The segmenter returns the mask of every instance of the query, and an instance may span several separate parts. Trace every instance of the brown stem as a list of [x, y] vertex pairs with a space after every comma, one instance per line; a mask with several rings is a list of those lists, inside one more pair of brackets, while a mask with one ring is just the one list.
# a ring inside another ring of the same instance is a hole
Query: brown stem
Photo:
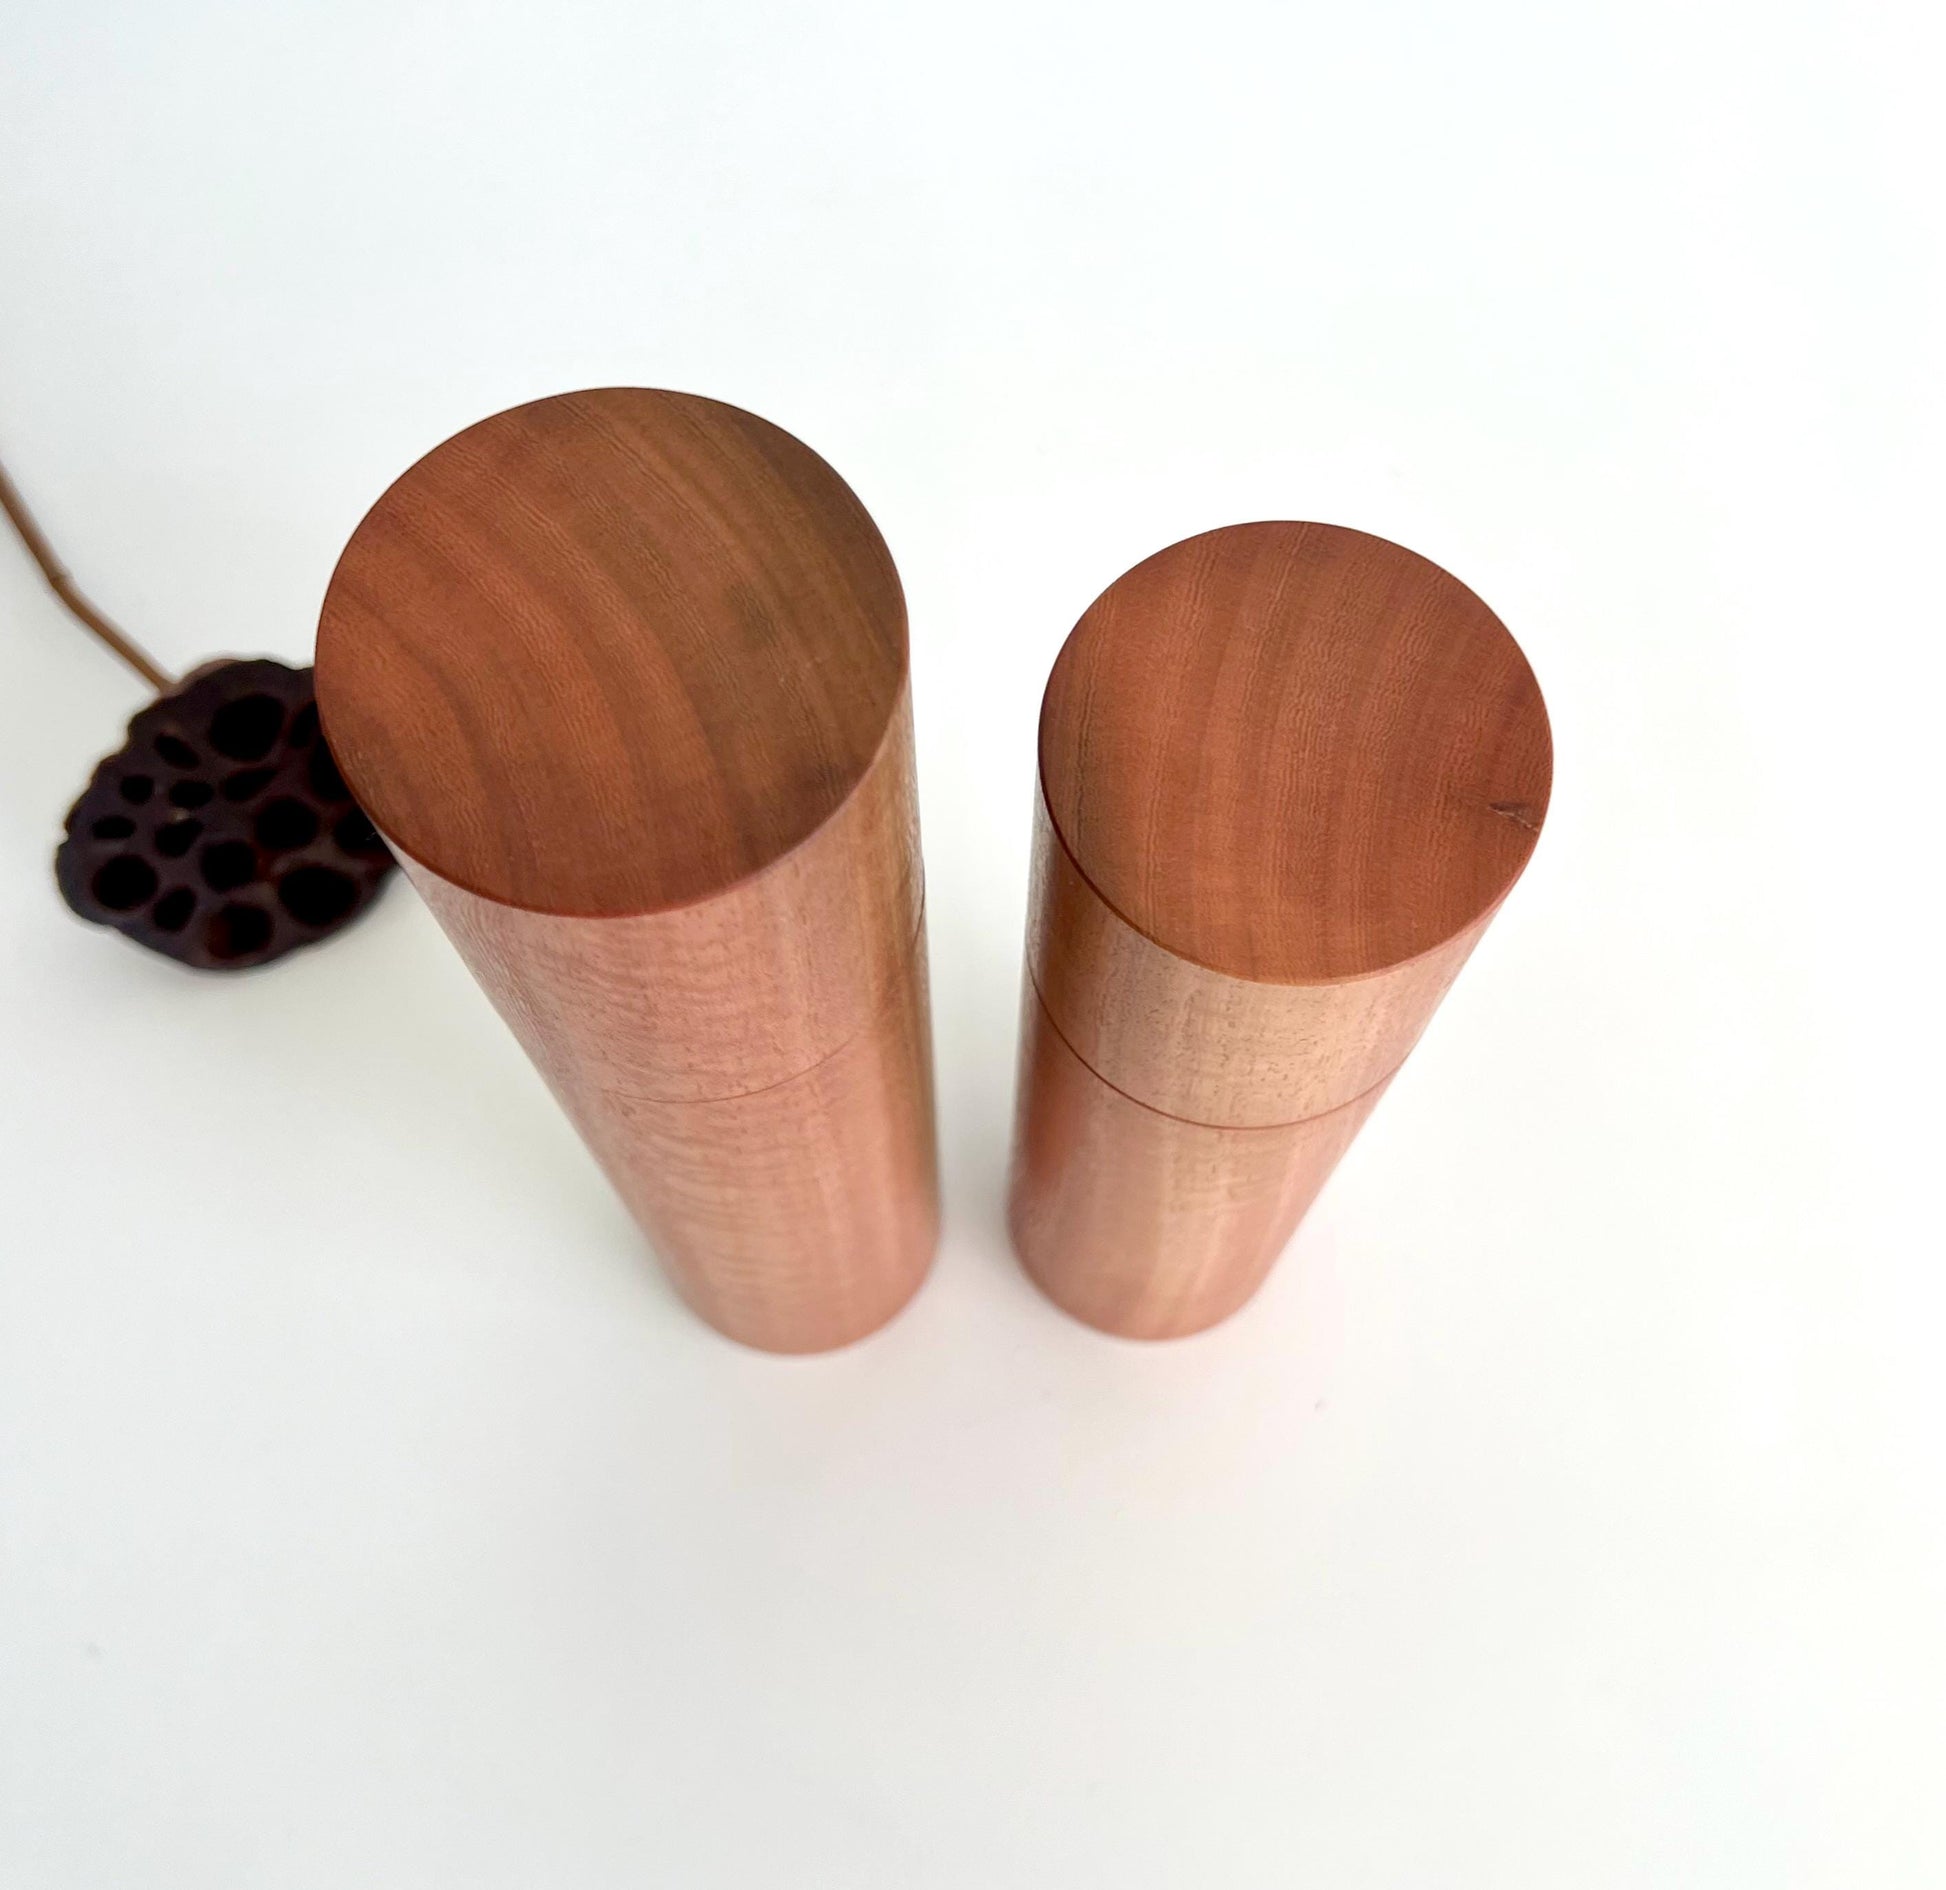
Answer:
[[0, 503], [52, 590], [75, 618], [158, 691], [170, 689], [174, 679], [110, 621], [78, 590], [25, 506], [5, 470], [0, 465]]

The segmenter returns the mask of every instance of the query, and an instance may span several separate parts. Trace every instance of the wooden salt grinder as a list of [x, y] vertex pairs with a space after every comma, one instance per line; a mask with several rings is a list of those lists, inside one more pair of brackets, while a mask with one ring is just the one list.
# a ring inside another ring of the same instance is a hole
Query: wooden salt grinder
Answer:
[[938, 1232], [929, 1031], [904, 601], [891, 559], [869, 516], [840, 478], [801, 442], [748, 412], [692, 395], [609, 388], [530, 403], [471, 426], [414, 465], [378, 500], [343, 553], [323, 607], [316, 668], [321, 718], [348, 781], [701, 1315], [730, 1337], [781, 1353], [833, 1348], [871, 1331], [906, 1303], [926, 1272]]
[[1106, 1331], [1141, 1339], [1186, 1335], [1221, 1321], [1253, 1293], [1408, 1052], [1530, 856], [1547, 812], [1552, 770], [1550, 730], [1536, 680], [1510, 634], [1468, 588], [1418, 555], [1366, 534], [1317, 524], [1260, 523], [1217, 530], [1172, 546], [1126, 573], [1087, 611], [1059, 654], [1044, 698], [1039, 739], [1040, 783], [1010, 1224], [1025, 1269], [1059, 1306]]

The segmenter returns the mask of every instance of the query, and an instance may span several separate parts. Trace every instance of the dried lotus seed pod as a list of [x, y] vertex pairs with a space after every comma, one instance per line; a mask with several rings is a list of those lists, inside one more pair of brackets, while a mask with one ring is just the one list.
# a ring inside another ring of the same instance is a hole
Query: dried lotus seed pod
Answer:
[[204, 666], [132, 717], [125, 746], [102, 762], [69, 815], [54, 867], [62, 896], [81, 918], [116, 929], [142, 945], [196, 968], [226, 970], [261, 965], [340, 929], [369, 906], [395, 861], [345, 785], [319, 729], [311, 671], [268, 659], [220, 659]]

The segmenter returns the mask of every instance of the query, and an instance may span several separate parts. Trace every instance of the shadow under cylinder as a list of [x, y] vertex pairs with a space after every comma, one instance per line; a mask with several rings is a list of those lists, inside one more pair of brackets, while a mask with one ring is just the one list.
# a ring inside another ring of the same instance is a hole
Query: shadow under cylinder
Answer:
[[1531, 854], [1548, 809], [1553, 751], [1540, 689], [1513, 638], [1473, 592], [1426, 559], [1365, 533], [1316, 524], [1258, 522], [1176, 543], [1123, 575], [1084, 615], [1059, 654], [1044, 696], [1010, 1225], [1025, 1270], [1057, 1304], [1091, 1325], [1134, 1339], [1188, 1335], [1232, 1314], [1257, 1288], [1413, 1045]]
[[838, 474], [795, 438], [739, 408], [675, 392], [611, 388], [546, 399], [493, 416], [440, 445], [393, 484], [356, 529], [327, 591], [317, 646], [321, 719], [347, 780], [700, 1315], [730, 1337], [772, 1351], [838, 1347], [884, 1324], [920, 1286], [936, 1244], [938, 1219], [923, 911], [904, 603], [894, 565], [873, 522]]

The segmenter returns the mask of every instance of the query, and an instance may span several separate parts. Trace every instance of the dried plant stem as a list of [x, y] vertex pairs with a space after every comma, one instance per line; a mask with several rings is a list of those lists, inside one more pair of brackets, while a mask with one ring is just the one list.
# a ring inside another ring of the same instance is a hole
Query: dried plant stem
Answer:
[[0, 503], [47, 582], [72, 615], [157, 691], [169, 690], [175, 680], [104, 615], [79, 590], [35, 522], [5, 470], [0, 465]]

